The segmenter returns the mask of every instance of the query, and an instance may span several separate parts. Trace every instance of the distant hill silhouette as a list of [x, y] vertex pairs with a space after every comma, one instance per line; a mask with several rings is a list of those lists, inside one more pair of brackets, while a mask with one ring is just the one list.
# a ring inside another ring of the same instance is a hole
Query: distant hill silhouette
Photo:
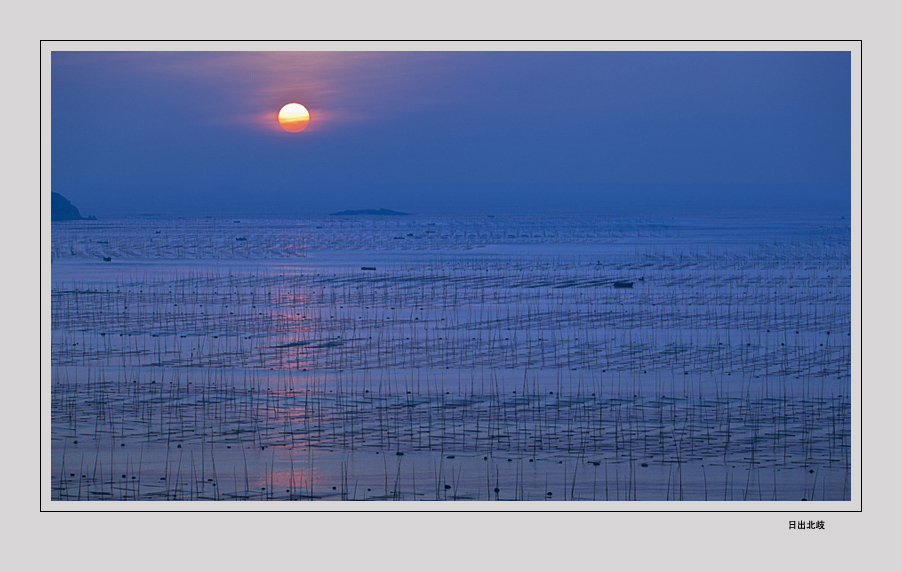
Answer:
[[51, 221], [87, 220], [96, 220], [95, 216], [84, 217], [80, 214], [79, 210], [67, 199], [61, 195], [55, 192], [51, 192]]
[[379, 209], [349, 210], [342, 211], [340, 212], [330, 213], [330, 216], [346, 216], [365, 215], [388, 216], [410, 216], [410, 213], [395, 211], [388, 209], [381, 208]]

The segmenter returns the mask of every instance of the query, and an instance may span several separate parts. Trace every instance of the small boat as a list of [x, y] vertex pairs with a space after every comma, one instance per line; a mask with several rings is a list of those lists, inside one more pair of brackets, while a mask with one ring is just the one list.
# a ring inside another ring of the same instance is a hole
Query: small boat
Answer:
[[107, 262], [109, 262], [113, 259], [110, 257], [103, 257], [103, 260]]
[[237, 236], [236, 241], [247, 241], [247, 238], [245, 237], [238, 237]]
[[615, 281], [614, 284], [614, 288], [632, 288], [634, 284], [634, 282], [632, 281], [628, 281], [622, 280], [620, 281]]
[[368, 271], [375, 271], [376, 269], [376, 267], [372, 266], [363, 266], [362, 265], [361, 270]]

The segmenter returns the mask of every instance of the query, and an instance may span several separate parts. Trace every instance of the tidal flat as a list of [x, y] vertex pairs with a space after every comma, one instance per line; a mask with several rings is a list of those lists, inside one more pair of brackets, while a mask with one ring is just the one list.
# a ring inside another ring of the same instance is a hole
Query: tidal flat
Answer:
[[56, 501], [151, 500], [188, 501], [453, 501], [850, 501], [852, 493], [852, 291], [850, 226], [847, 219], [636, 219], [593, 217], [332, 217], [304, 219], [133, 219], [53, 223], [51, 252], [51, 379], [43, 381], [51, 419], [51, 499]]

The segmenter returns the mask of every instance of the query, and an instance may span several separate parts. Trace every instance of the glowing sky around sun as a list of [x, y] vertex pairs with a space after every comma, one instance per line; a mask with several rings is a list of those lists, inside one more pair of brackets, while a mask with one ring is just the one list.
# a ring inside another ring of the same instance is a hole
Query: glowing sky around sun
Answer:
[[[445, 212], [458, 208], [599, 211], [622, 207], [750, 208], [815, 204], [848, 207], [851, 176], [851, 55], [846, 52], [53, 52], [51, 60], [52, 186], [87, 212], [202, 212], [215, 202], [222, 209], [319, 212], [349, 208], [377, 208]], [[301, 133], [287, 133], [274, 116], [289, 102], [303, 103], [312, 117]]]

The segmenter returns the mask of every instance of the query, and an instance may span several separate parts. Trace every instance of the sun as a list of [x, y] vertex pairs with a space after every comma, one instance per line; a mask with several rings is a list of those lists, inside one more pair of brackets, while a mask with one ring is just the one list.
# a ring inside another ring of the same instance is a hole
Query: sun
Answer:
[[282, 107], [278, 115], [278, 120], [283, 129], [289, 132], [298, 132], [303, 131], [309, 122], [310, 116], [308, 110], [302, 105], [298, 103], [289, 103]]

